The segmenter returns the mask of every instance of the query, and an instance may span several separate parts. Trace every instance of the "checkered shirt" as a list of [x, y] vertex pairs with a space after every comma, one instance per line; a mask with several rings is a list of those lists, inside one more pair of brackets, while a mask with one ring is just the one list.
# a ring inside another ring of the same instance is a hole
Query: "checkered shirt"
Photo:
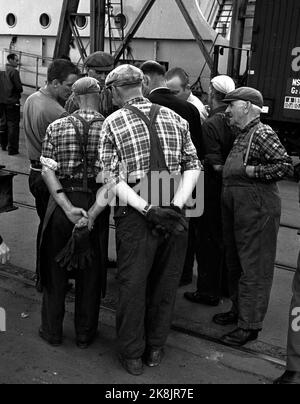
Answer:
[[[64, 118], [54, 122], [48, 127], [45, 139], [43, 143], [42, 155], [41, 162], [49, 161], [54, 164], [57, 177], [60, 179], [68, 178], [83, 179], [83, 166], [79, 143], [77, 139], [74, 127], [68, 118]], [[99, 172], [98, 165], [96, 166], [97, 157], [101, 131], [103, 122], [95, 122], [90, 129], [87, 148], [88, 162], [88, 178], [95, 178]], [[94, 119], [100, 118], [104, 120], [102, 115], [94, 111], [79, 110], [77, 113], [88, 122]], [[83, 125], [78, 119], [74, 118], [79, 128], [81, 134], [83, 134]]]
[[[105, 120], [102, 130], [98, 158], [98, 166], [105, 176], [105, 181], [117, 181], [121, 178], [127, 181], [129, 176], [138, 180], [143, 178], [150, 171], [150, 138], [149, 131], [144, 121], [131, 111], [127, 110], [126, 107], [116, 112]], [[162, 106], [156, 122], [156, 130], [161, 142], [167, 165], [170, 173], [178, 173], [189, 170], [201, 170], [201, 164], [197, 157], [197, 153], [190, 136], [188, 123], [173, 111]], [[132, 105], [136, 107], [149, 117], [152, 104], [146, 99], [141, 97], [132, 100], [126, 105]]]
[[[273, 182], [279, 181], [289, 176], [293, 176], [293, 167], [292, 160], [288, 155], [285, 149], [279, 140], [278, 136], [270, 126], [262, 124], [260, 124], [254, 135], [253, 141], [251, 146], [248, 164], [250, 166], [255, 166], [255, 178], [265, 182]], [[260, 123], [260, 119], [256, 119], [249, 124], [239, 135], [236, 140], [235, 144], [245, 137], [253, 127]]]

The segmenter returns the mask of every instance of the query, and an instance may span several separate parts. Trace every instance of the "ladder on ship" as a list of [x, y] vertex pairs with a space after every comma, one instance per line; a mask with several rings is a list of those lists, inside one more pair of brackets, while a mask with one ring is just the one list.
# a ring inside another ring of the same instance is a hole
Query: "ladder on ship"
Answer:
[[110, 53], [113, 54], [116, 50], [120, 43], [124, 41], [125, 35], [125, 27], [127, 22], [124, 13], [123, 0], [107, 0], [107, 13], [108, 27], [109, 45]]
[[226, 37], [229, 32], [233, 13], [233, 0], [218, 0], [219, 5], [219, 9], [213, 25], [213, 28], [223, 36]]

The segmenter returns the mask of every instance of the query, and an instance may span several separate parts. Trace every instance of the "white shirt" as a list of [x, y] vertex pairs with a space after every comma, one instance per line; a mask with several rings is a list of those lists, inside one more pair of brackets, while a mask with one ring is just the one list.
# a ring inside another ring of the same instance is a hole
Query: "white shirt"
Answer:
[[187, 101], [194, 105], [198, 110], [201, 118], [201, 123], [203, 123], [208, 117], [208, 113], [204, 105], [199, 98], [195, 96], [191, 93], [191, 94]]

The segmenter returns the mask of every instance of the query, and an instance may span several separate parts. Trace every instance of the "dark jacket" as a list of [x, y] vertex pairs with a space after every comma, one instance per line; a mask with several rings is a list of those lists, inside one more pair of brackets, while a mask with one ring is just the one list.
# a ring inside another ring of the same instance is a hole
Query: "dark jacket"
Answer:
[[174, 111], [189, 123], [191, 136], [192, 140], [197, 151], [198, 156], [201, 161], [204, 157], [203, 143], [202, 136], [202, 131], [201, 120], [199, 112], [195, 106], [188, 102], [180, 99], [173, 94], [169, 89], [165, 88], [161, 88], [153, 91], [148, 97], [151, 102], [168, 108]]
[[203, 132], [203, 139], [205, 155], [205, 159], [207, 163], [211, 166], [216, 165], [221, 165], [223, 167], [232, 148], [236, 137], [236, 133], [230, 126], [225, 115], [225, 112], [228, 106], [224, 106], [212, 111], [209, 118], [205, 121], [202, 128]]
[[0, 102], [4, 104], [9, 105], [19, 104], [20, 102], [21, 95], [23, 91], [22, 83], [21, 83], [19, 71], [12, 66], [7, 63], [5, 72], [0, 72], [0, 87], [1, 91]]

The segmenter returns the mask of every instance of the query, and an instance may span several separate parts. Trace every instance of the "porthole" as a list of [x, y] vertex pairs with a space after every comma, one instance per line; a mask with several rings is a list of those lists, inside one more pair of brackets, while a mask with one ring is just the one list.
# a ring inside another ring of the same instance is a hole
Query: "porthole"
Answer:
[[9, 13], [6, 18], [6, 23], [7, 21], [8, 26], [12, 28], [16, 26], [17, 20], [16, 16], [14, 14], [10, 13]]
[[127, 18], [124, 14], [120, 13], [114, 17], [116, 28], [120, 29], [124, 29], [127, 25]]
[[77, 16], [75, 20], [75, 22], [78, 28], [83, 30], [84, 29], [87, 27], [88, 21], [86, 17], [87, 16]]
[[43, 28], [45, 29], [49, 27], [51, 23], [51, 19], [49, 15], [45, 13], [43, 13], [42, 15], [41, 13], [40, 19], [41, 20], [39, 20], [42, 27]]

